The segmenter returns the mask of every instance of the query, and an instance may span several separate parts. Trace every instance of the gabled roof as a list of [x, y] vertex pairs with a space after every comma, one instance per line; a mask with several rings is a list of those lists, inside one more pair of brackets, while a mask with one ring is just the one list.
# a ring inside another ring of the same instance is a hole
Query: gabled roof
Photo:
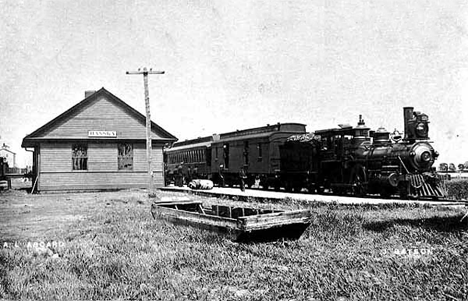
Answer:
[[[46, 137], [49, 131], [59, 126], [64, 122], [70, 119], [87, 107], [103, 97], [114, 105], [122, 109], [131, 117], [141, 123], [143, 127], [145, 127], [146, 121], [146, 117], [123, 101], [108, 91], [104, 88], [100, 89], [77, 104], [28, 135], [23, 140], [22, 147], [31, 147], [37, 144], [37, 142], [51, 139], [50, 137]], [[177, 138], [153, 122], [151, 120], [151, 127], [152, 133], [156, 134], [161, 138], [157, 139], [151, 139], [153, 140], [170, 142], [177, 141]], [[66, 140], [68, 137], [58, 137], [57, 140]]]
[[13, 154], [17, 154], [16, 153], [12, 151], [7, 148], [2, 147], [1, 149], [0, 147], [0, 151], [6, 151]]

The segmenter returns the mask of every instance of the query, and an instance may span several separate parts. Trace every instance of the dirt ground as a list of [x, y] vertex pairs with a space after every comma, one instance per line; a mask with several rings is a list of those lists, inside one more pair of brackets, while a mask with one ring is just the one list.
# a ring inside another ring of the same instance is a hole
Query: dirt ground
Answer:
[[19, 179], [15, 179], [12, 184], [13, 189], [8, 191], [0, 192], [0, 241], [6, 242], [12, 241], [38, 239], [47, 240], [60, 230], [64, 229], [79, 220], [89, 217], [98, 210], [101, 210], [112, 205], [113, 208], [119, 202], [110, 202], [122, 197], [140, 199], [144, 199], [145, 193], [141, 191], [97, 192], [93, 193], [58, 193], [36, 194], [29, 194], [27, 190], [29, 183], [23, 183]]

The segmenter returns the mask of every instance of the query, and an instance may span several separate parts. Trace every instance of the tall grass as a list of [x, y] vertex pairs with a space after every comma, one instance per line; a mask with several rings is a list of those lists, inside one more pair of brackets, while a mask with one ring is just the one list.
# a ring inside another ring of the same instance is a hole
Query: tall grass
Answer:
[[454, 179], [446, 182], [447, 190], [448, 195], [454, 199], [459, 200], [468, 200], [468, 180], [466, 179]]
[[[292, 207], [310, 208], [314, 213], [312, 224], [300, 240], [265, 243], [238, 244], [212, 233], [189, 227], [176, 226], [151, 218], [148, 200], [142, 199], [121, 199], [117, 198], [102, 205], [90, 216], [63, 230], [58, 229], [49, 240], [65, 241], [65, 245], [53, 251], [56, 255], [38, 252], [25, 248], [0, 249], [0, 298], [45, 300], [54, 299], [78, 300], [126, 299], [159, 300], [339, 300], [464, 300], [468, 294], [467, 249], [467, 224], [458, 222], [463, 213], [462, 209], [444, 209], [415, 207], [383, 208], [332, 205], [300, 204]], [[430, 254], [415, 254], [414, 250], [430, 250]]]

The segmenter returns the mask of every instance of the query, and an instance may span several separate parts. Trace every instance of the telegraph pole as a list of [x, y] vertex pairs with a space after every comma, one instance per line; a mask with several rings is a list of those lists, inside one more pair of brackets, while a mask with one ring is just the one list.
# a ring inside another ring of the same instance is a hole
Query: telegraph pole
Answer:
[[151, 196], [154, 190], [153, 187], [153, 173], [151, 165], [151, 152], [152, 148], [151, 133], [151, 127], [150, 104], [149, 99], [148, 78], [148, 74], [164, 74], [166, 71], [153, 71], [151, 67], [148, 71], [146, 67], [142, 70], [138, 69], [138, 71], [127, 71], [126, 74], [129, 75], [143, 75], [144, 83], [145, 96], [146, 118], [146, 148], [148, 168], [148, 194]]

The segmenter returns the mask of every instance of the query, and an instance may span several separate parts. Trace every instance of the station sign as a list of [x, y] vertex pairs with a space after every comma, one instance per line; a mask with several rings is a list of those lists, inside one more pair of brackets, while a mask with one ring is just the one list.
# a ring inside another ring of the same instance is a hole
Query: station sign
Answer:
[[117, 136], [117, 132], [115, 131], [88, 131], [88, 137], [101, 137], [114, 138]]

